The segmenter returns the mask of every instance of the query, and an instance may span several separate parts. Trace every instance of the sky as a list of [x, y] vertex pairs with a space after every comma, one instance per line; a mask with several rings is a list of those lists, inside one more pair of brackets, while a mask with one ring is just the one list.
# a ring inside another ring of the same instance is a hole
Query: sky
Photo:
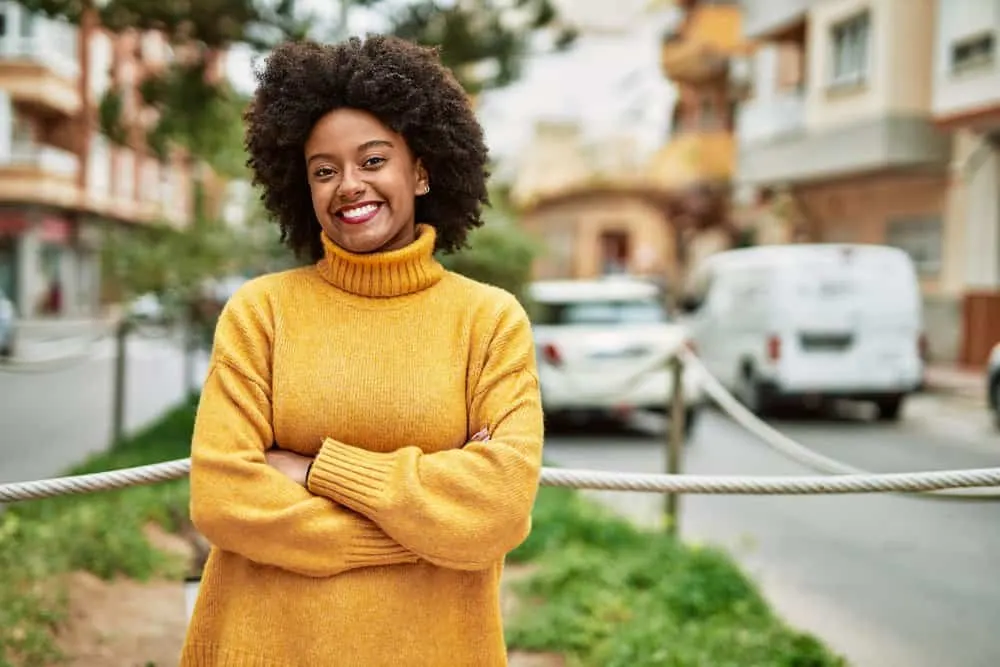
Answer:
[[[480, 99], [480, 116], [492, 154], [500, 163], [499, 174], [512, 167], [517, 156], [530, 148], [531, 135], [535, 121], [555, 119], [579, 123], [586, 140], [597, 142], [631, 137], [639, 149], [649, 154], [661, 146], [667, 131], [674, 90], [661, 73], [659, 44], [662, 30], [676, 16], [669, 12], [639, 17], [649, 0], [555, 0], [563, 16], [581, 28], [581, 37], [571, 50], [561, 53], [532, 57], [519, 80], [506, 88], [485, 93]], [[253, 88], [252, 56], [247, 50], [236, 49], [229, 55], [228, 74], [240, 91], [251, 92]], [[384, 29], [385, 23], [379, 14], [357, 9], [352, 12], [350, 24], [352, 35]], [[330, 25], [335, 25], [336, 12], [326, 0], [309, 0], [304, 6], [330, 18]], [[388, 0], [399, 5], [407, 0]], [[650, 155], [639, 155], [636, 159], [643, 160]]]

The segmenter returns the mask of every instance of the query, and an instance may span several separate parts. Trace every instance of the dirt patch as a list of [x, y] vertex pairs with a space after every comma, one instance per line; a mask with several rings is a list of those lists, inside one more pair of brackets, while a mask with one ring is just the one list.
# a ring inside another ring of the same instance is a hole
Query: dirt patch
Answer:
[[69, 578], [69, 614], [57, 641], [72, 667], [167, 667], [177, 665], [185, 634], [187, 622], [183, 584], [172, 581], [157, 581], [142, 583], [124, 579], [107, 582], [87, 573], [74, 573]]
[[[60, 631], [58, 639], [59, 648], [69, 657], [69, 667], [172, 667], [177, 665], [186, 632], [187, 622], [183, 583], [173, 581], [155, 581], [142, 583], [126, 579], [104, 581], [88, 573], [78, 572], [68, 577], [69, 608], [66, 622]], [[535, 570], [531, 566], [511, 565], [506, 568], [501, 593], [501, 603], [504, 615], [508, 618], [516, 608], [517, 601], [510, 589], [510, 584], [531, 574]], [[514, 652], [509, 655], [509, 667], [565, 667], [566, 663], [562, 655]], [[193, 553], [191, 542], [151, 526], [146, 532], [152, 544], [164, 550], [188, 556]]]
[[[86, 572], [76, 572], [67, 577], [68, 617], [58, 636], [58, 644], [72, 667], [169, 667], [177, 666], [186, 631], [187, 621], [183, 583], [175, 581], [138, 582], [127, 579], [104, 581]], [[188, 540], [151, 525], [144, 531], [151, 543], [162, 550], [188, 558], [195, 552]]]

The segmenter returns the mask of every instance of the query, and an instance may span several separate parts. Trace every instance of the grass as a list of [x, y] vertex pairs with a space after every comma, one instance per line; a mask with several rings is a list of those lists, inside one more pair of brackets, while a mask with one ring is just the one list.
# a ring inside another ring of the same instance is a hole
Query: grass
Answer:
[[790, 628], [774, 615], [756, 588], [727, 554], [720, 550], [686, 545], [662, 534], [643, 531], [570, 490], [542, 488], [535, 507], [533, 531], [525, 543], [510, 555], [509, 561], [537, 564], [536, 573], [514, 585], [522, 602], [508, 629], [508, 645], [519, 650], [561, 652], [573, 666], [598, 667], [834, 667], [847, 665], [812, 636]]
[[[108, 580], [120, 575], [143, 581], [155, 576], [182, 577], [188, 564], [151, 546], [144, 534], [144, 527], [152, 521], [173, 532], [180, 528], [187, 515], [188, 487], [186, 479], [172, 482], [87, 495], [66, 496], [11, 505], [0, 517], [0, 627], [0, 667], [39, 667], [56, 663], [61, 659], [53, 637], [65, 613], [65, 591], [61, 588], [60, 575], [81, 569]], [[191, 403], [175, 409], [145, 431], [106, 452], [96, 455], [66, 472], [76, 474], [116, 469], [185, 457], [189, 454], [195, 407]]]

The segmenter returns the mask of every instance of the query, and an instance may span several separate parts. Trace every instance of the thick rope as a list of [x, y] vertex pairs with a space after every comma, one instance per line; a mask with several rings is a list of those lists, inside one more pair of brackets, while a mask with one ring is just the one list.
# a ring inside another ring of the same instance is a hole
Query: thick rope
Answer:
[[[699, 359], [687, 349], [680, 349], [678, 356], [685, 366], [687, 372], [697, 372], [699, 384], [705, 393], [737, 424], [756, 436], [774, 450], [797, 463], [829, 475], [872, 475], [876, 473], [855, 467], [820, 454], [804, 446], [785, 435], [755, 415], [727, 390], [715, 377], [710, 374]], [[940, 487], [931, 493], [929, 497], [968, 500], [1000, 500], [1000, 492], [988, 489], [968, 489], [947, 491]], [[917, 490], [907, 489], [909, 493]]]
[[[548, 486], [606, 490], [696, 494], [790, 495], [815, 494], [847, 494], [935, 490], [947, 488], [982, 487], [1000, 485], [1000, 468], [911, 473], [869, 474], [812, 477], [800, 476], [720, 476], [641, 474], [552, 468], [543, 468], [541, 475], [541, 485]], [[110, 490], [183, 478], [190, 472], [190, 459], [180, 459], [151, 465], [83, 475], [0, 485], [0, 502], [7, 502]]]

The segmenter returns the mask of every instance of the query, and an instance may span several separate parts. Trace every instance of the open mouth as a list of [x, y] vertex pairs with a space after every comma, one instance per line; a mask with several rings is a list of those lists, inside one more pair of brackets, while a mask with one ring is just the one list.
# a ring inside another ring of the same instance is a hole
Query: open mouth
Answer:
[[383, 204], [375, 202], [369, 202], [361, 204], [342, 208], [335, 213], [336, 217], [349, 224], [362, 224], [367, 222], [374, 218], [382, 208]]

